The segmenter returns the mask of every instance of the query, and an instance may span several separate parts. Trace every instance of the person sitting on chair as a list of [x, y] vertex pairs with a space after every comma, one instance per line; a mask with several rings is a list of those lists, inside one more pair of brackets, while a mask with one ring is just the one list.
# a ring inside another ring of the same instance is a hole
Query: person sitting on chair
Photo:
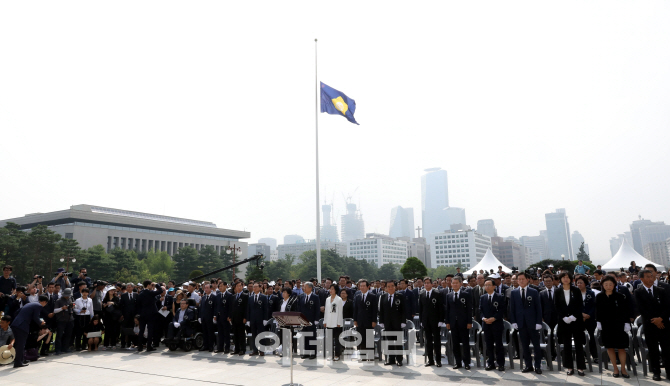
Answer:
[[[195, 313], [193, 309], [189, 307], [187, 298], [180, 301], [180, 309], [176, 311], [172, 322], [168, 327], [167, 341], [177, 340], [184, 336], [188, 337], [193, 333], [190, 322], [195, 320]], [[175, 334], [175, 329], [176, 331], [176, 337]]]

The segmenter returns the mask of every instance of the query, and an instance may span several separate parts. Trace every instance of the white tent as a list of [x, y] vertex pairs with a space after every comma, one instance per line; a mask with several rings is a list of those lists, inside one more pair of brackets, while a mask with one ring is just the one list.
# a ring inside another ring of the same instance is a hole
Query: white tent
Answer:
[[647, 264], [654, 264], [658, 268], [662, 270], [663, 269], [662, 265], [653, 262], [647, 259], [638, 253], [627, 243], [624, 238], [619, 250], [606, 264], [602, 265], [602, 269], [606, 271], [619, 271], [622, 267], [627, 269], [630, 265], [630, 261], [635, 261], [637, 266], [642, 267]]
[[493, 254], [490, 248], [488, 248], [487, 252], [479, 263], [474, 267], [466, 271], [469, 272], [483, 270], [489, 273], [492, 268], [494, 272], [498, 272], [498, 267], [502, 265], [502, 270], [505, 272], [511, 272], [512, 270], [501, 263]]

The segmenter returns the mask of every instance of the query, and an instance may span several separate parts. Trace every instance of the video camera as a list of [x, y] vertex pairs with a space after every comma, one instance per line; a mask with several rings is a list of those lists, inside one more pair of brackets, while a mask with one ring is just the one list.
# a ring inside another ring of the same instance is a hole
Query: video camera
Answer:
[[58, 272], [54, 273], [54, 276], [59, 276], [57, 275], [62, 274], [63, 277], [73, 277], [74, 274], [71, 272], [63, 272], [61, 273]]
[[93, 284], [93, 286], [106, 285], [104, 286], [108, 285], [108, 283], [102, 280], [96, 280]]

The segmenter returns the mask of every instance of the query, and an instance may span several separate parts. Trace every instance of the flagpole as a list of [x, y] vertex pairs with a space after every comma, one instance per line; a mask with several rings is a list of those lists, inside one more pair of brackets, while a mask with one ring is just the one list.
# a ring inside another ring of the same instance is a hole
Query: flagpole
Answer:
[[315, 95], [315, 106], [316, 140], [316, 245], [317, 267], [317, 284], [321, 285], [321, 257], [320, 234], [320, 229], [319, 186], [319, 154], [318, 150], [319, 146], [318, 135], [318, 98], [320, 93], [320, 89], [318, 81], [318, 70], [317, 47], [317, 40], [315, 37], [315, 83], [317, 92]]

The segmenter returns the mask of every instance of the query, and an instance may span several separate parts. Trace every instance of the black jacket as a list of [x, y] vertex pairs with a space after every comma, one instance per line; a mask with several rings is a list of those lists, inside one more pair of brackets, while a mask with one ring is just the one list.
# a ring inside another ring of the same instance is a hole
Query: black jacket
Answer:
[[473, 305], [472, 295], [462, 287], [459, 292], [458, 300], [456, 300], [456, 292], [453, 291], [447, 295], [445, 314], [445, 323], [449, 324], [451, 328], [462, 327], [472, 323]]
[[380, 323], [384, 324], [384, 329], [391, 331], [399, 331], [402, 329], [401, 324], [405, 322], [406, 313], [405, 308], [407, 304], [406, 300], [403, 294], [396, 292], [393, 296], [393, 304], [389, 300], [391, 295], [387, 293], [383, 294], [381, 298], [379, 310], [379, 317]]
[[419, 303], [420, 322], [424, 325], [430, 325], [437, 328], [437, 324], [444, 321], [444, 303], [440, 293], [436, 290], [432, 289], [429, 299], [427, 291], [423, 291], [420, 296]]
[[139, 315], [144, 318], [153, 316], [158, 313], [155, 300], [156, 296], [161, 294], [163, 291], [162, 287], [157, 287], [157, 289], [153, 290], [144, 289], [138, 296], [137, 307], [139, 311]]
[[357, 324], [359, 328], [373, 328], [372, 323], [377, 323], [378, 307], [378, 300], [377, 296], [368, 291], [365, 300], [363, 294], [361, 294], [356, 296], [354, 302], [354, 320]]

